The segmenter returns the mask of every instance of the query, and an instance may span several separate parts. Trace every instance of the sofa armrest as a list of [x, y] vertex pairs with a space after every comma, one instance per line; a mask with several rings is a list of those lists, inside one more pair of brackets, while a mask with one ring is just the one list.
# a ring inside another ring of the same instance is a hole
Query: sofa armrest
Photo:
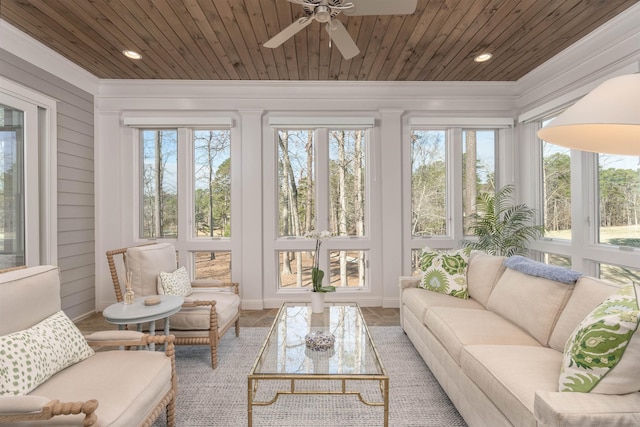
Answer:
[[47, 420], [57, 415], [86, 414], [83, 422], [83, 426], [91, 426], [96, 424], [97, 418], [95, 411], [98, 406], [98, 401], [94, 399], [88, 400], [84, 402], [61, 402], [57, 400], [51, 400], [42, 396], [28, 395], [26, 396], [0, 396], [0, 423], [7, 422], [38, 420]]
[[399, 279], [399, 286], [401, 289], [410, 288], [416, 288], [420, 282], [421, 279], [420, 276], [400, 276]]
[[569, 392], [560, 392], [538, 391], [535, 396], [534, 405], [534, 414], [539, 426], [561, 426], [592, 427], [608, 425], [627, 426], [635, 426], [640, 425], [640, 392], [621, 395], [612, 395]]

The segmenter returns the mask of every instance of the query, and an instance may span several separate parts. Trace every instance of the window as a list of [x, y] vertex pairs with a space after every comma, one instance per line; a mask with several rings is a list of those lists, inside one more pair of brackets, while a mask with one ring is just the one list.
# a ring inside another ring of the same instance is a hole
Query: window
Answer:
[[340, 288], [355, 287], [362, 288], [367, 286], [368, 251], [370, 243], [366, 243], [368, 216], [368, 189], [367, 182], [368, 132], [364, 129], [294, 129], [280, 128], [275, 131], [277, 158], [276, 162], [277, 196], [277, 227], [275, 251], [279, 289], [292, 289], [310, 286], [310, 273], [314, 255], [312, 241], [303, 236], [313, 230], [329, 230], [333, 236], [323, 243], [319, 256], [320, 268], [325, 271], [326, 282]]
[[177, 168], [177, 130], [153, 130], [147, 129], [141, 131], [143, 158], [141, 232], [141, 238], [177, 237], [178, 233], [177, 198], [178, 173]]
[[315, 210], [315, 191], [314, 168], [315, 164], [314, 149], [314, 132], [310, 130], [279, 130], [277, 134], [278, 150], [278, 163], [279, 213], [278, 217], [279, 223], [279, 236], [302, 236], [307, 232], [314, 228]]
[[232, 203], [232, 141], [230, 129], [202, 128], [179, 128], [139, 129], [141, 161], [140, 198], [140, 238], [145, 239], [159, 239], [170, 240], [176, 247], [180, 264], [189, 268], [192, 279], [214, 279], [226, 282], [231, 281], [232, 265], [231, 219]]
[[559, 255], [550, 253], [542, 253], [542, 262], [552, 265], [559, 266], [567, 268], [572, 268], [571, 262], [571, 258], [566, 256]]
[[231, 233], [231, 146], [230, 132], [226, 130], [195, 130], [194, 135], [194, 159], [195, 217], [193, 223], [195, 228], [193, 232], [195, 236], [216, 237], [230, 237]]
[[198, 251], [193, 253], [195, 277], [196, 280], [203, 279], [213, 279], [225, 282], [231, 282], [231, 251]]
[[470, 234], [469, 228], [469, 224], [472, 214], [476, 213], [476, 200], [479, 195], [485, 193], [495, 193], [496, 170], [495, 169], [496, 147], [497, 134], [496, 130], [463, 130], [462, 136], [463, 140], [463, 205], [464, 225], [465, 235]]
[[640, 282], [640, 270], [632, 268], [618, 266], [616, 265], [600, 263], [598, 268], [599, 272], [599, 278], [624, 285], [634, 282]]
[[[545, 232], [547, 238], [566, 240], [571, 240], [571, 164], [570, 149], [542, 141], [542, 166], [543, 178], [542, 188], [543, 212]], [[546, 125], [551, 119], [542, 122], [542, 126]]]
[[411, 137], [411, 236], [427, 236], [438, 235], [442, 236], [447, 234], [447, 205], [446, 201], [447, 185], [447, 169], [446, 154], [447, 134], [446, 130], [412, 130]]
[[45, 263], [57, 263], [57, 176], [56, 101], [0, 77], [0, 268], [4, 268], [23, 265], [37, 265]]
[[605, 155], [601, 153], [598, 157], [599, 224], [598, 242], [603, 244], [619, 246], [640, 248], [640, 158], [635, 156]]
[[6, 268], [25, 264], [25, 231], [24, 212], [25, 208], [24, 173], [24, 112], [5, 105], [0, 104], [0, 236], [0, 268]]

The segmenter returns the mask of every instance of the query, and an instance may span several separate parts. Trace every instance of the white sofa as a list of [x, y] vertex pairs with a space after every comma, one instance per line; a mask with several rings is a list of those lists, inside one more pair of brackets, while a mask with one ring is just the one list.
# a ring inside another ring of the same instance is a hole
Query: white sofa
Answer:
[[420, 276], [402, 276], [399, 280], [401, 296], [401, 326], [469, 426], [608, 426], [640, 426], [640, 392], [619, 395], [557, 391], [565, 344], [578, 324], [599, 304], [620, 289], [616, 285], [583, 275], [572, 285], [529, 275], [504, 267], [504, 258], [473, 252], [467, 268], [468, 300], [419, 288]]
[[[61, 309], [59, 269], [54, 266], [37, 266], [0, 274], [0, 426], [119, 426], [126, 427], [151, 425], [162, 411], [166, 409], [168, 426], [174, 426], [177, 385], [173, 336], [153, 336], [133, 331], [113, 331], [97, 332], [85, 338]], [[166, 345], [165, 351], [129, 351], [104, 348], [95, 352], [91, 347], [146, 346], [151, 343]]]

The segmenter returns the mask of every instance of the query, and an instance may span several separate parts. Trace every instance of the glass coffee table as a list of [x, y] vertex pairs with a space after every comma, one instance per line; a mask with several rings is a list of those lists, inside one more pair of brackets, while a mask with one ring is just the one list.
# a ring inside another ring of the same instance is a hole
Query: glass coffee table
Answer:
[[[384, 426], [388, 426], [389, 410], [389, 378], [370, 335], [359, 307], [356, 303], [326, 303], [322, 314], [312, 314], [310, 303], [286, 303], [282, 305], [248, 376], [248, 425], [252, 426], [252, 414], [254, 406], [267, 406], [275, 403], [281, 395], [306, 395], [310, 394], [355, 395], [364, 405], [383, 407]], [[313, 350], [306, 345], [305, 338], [311, 332], [320, 332], [331, 334], [335, 339], [332, 347], [325, 351]], [[368, 386], [369, 391], [364, 396], [361, 388], [365, 381], [375, 382], [375, 387]]]

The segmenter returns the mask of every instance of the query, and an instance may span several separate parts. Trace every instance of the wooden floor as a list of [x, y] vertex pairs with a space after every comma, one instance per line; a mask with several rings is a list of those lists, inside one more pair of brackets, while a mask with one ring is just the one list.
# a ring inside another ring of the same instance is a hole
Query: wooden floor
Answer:
[[[363, 315], [368, 326], [400, 326], [399, 309], [393, 308], [369, 307], [361, 307]], [[274, 309], [258, 310], [243, 310], [241, 313], [240, 323], [241, 327], [270, 327], [279, 309], [275, 308]], [[110, 324], [104, 320], [101, 311], [86, 318], [76, 322], [79, 329], [85, 334], [103, 330], [117, 329], [116, 325]]]

